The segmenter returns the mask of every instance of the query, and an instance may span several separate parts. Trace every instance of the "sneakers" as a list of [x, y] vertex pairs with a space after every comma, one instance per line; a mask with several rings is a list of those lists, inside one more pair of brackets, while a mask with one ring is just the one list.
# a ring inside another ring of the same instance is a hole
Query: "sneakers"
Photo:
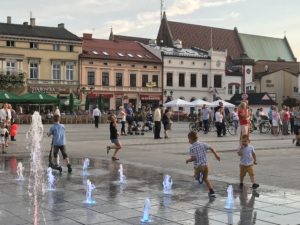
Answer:
[[252, 188], [255, 189], [259, 187], [259, 184], [253, 183]]
[[110, 146], [107, 146], [107, 153], [108, 155], [111, 148]]
[[67, 165], [68, 169], [68, 173], [71, 173], [72, 172], [72, 168], [70, 164]]
[[216, 198], [215, 192], [212, 190], [210, 190], [208, 194], [209, 197], [212, 198]]
[[119, 158], [113, 157], [112, 156], [112, 161], [116, 161], [120, 159]]
[[240, 183], [239, 186], [240, 189], [244, 188], [243, 187], [243, 183]]

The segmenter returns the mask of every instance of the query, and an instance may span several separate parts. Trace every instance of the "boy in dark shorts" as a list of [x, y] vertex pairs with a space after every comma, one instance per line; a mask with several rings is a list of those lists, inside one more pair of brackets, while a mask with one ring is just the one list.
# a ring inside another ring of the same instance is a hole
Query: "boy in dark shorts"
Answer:
[[65, 139], [65, 126], [59, 122], [60, 120], [60, 116], [56, 114], [53, 117], [54, 123], [50, 128], [48, 133], [46, 134], [49, 136], [53, 135], [53, 144], [52, 142], [53, 147], [54, 165], [54, 169], [56, 169], [60, 171], [60, 173], [62, 172], [62, 168], [57, 163], [57, 158], [59, 150], [60, 150], [64, 160], [66, 161], [68, 169], [68, 173], [70, 173], [72, 172], [72, 168], [67, 154], [66, 152]]
[[120, 160], [116, 156], [118, 152], [122, 147], [120, 142], [118, 138], [119, 134], [117, 130], [117, 122], [116, 124], [117, 119], [115, 115], [113, 114], [111, 115], [110, 115], [108, 119], [110, 120], [110, 139], [114, 146], [107, 146], [107, 155], [111, 149], [115, 149], [115, 151], [112, 157], [112, 161]]
[[208, 179], [208, 175], [207, 154], [207, 150], [211, 150], [217, 160], [220, 161], [220, 157], [213, 148], [208, 145], [208, 144], [201, 142], [198, 141], [198, 137], [196, 132], [193, 131], [188, 134], [189, 143], [193, 146], [190, 147], [190, 158], [186, 160], [186, 163], [193, 162], [194, 162], [194, 176], [197, 181], [200, 173], [201, 171], [203, 175], [203, 179], [207, 186], [209, 190], [209, 194], [208, 192], [209, 197], [211, 197], [215, 198], [216, 196], [211, 184], [209, 180]]

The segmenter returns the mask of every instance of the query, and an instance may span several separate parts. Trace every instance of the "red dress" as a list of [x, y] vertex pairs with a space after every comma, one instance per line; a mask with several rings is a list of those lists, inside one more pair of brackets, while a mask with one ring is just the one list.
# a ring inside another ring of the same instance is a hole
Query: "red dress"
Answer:
[[16, 137], [15, 136], [17, 135], [17, 132], [19, 125], [15, 124], [12, 124], [10, 128], [10, 136]]

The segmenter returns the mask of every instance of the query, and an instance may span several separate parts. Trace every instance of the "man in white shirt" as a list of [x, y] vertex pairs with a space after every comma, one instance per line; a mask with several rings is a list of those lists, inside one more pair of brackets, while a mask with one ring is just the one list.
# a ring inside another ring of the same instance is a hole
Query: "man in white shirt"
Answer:
[[101, 116], [101, 112], [98, 108], [98, 106], [96, 106], [96, 107], [93, 111], [94, 122], [95, 124], [95, 128], [98, 128], [99, 120], [99, 119]]
[[162, 119], [161, 113], [162, 115], [161, 111], [163, 106], [162, 105], [158, 105], [160, 106], [157, 106], [154, 112], [154, 139], [161, 139], [160, 135], [161, 127], [161, 117]]
[[11, 116], [11, 111], [8, 107], [8, 103], [4, 103], [3, 107], [0, 111], [0, 118], [1, 122], [5, 123], [5, 125], [9, 124], [10, 126]]

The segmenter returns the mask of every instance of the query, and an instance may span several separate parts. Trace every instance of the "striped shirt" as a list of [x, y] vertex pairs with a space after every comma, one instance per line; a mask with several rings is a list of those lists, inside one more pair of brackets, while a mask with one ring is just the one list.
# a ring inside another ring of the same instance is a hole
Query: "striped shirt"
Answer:
[[205, 143], [197, 141], [195, 142], [194, 142], [190, 148], [190, 156], [194, 156], [196, 158], [194, 162], [194, 166], [195, 168], [199, 166], [200, 165], [204, 166], [207, 165], [207, 150], [209, 149], [209, 145]]

